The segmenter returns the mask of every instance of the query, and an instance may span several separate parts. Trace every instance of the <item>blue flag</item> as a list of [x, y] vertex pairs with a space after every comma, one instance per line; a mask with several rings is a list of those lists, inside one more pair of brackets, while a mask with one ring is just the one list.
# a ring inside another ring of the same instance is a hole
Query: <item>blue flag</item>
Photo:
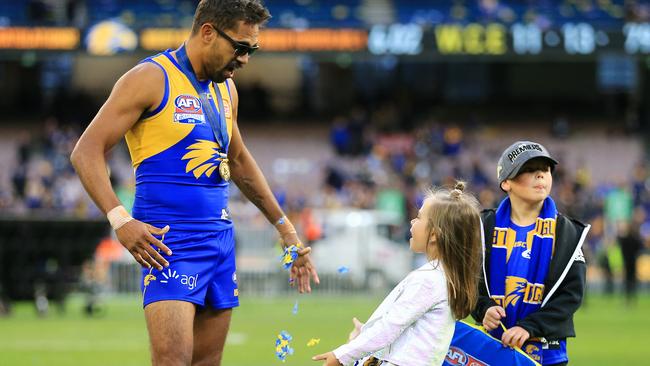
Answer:
[[541, 366], [524, 352], [520, 349], [515, 349], [508, 347], [504, 347], [500, 341], [490, 335], [481, 327], [471, 325], [463, 321], [457, 321], [453, 338], [443, 366]]

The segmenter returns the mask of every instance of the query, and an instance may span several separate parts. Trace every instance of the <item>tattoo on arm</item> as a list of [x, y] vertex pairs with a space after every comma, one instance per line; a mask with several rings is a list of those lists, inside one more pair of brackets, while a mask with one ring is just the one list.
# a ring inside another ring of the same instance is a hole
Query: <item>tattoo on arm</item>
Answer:
[[255, 187], [253, 178], [247, 177], [239, 177], [241, 178], [235, 179], [235, 181], [238, 187], [244, 194], [264, 215], [268, 217], [268, 211], [264, 203], [264, 197]]

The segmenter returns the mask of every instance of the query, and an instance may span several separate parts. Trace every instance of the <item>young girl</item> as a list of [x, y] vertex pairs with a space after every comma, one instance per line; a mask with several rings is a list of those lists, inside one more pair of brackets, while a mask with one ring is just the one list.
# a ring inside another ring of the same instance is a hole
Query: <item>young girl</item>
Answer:
[[477, 297], [477, 281], [480, 268], [481, 250], [480, 220], [477, 200], [471, 195], [463, 192], [465, 184], [459, 181], [453, 190], [443, 189], [428, 194], [416, 218], [411, 221], [410, 249], [417, 253], [426, 253], [429, 262], [411, 273], [395, 287], [375, 311], [365, 325], [354, 319], [355, 328], [350, 335], [349, 342], [328, 353], [314, 356], [312, 360], [325, 360], [324, 366], [353, 365], [395, 365], [400, 366], [441, 365], [447, 352], [454, 332], [455, 320], [466, 318], [475, 305]]

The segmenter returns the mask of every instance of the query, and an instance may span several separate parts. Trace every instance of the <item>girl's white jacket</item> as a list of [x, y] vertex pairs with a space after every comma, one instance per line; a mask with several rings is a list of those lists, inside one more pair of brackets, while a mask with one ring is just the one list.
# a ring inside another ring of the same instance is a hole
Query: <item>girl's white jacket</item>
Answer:
[[343, 365], [352, 365], [355, 361], [370, 355], [398, 366], [421, 366], [442, 365], [454, 333], [455, 323], [448, 301], [447, 282], [442, 263], [434, 260], [413, 271], [395, 287], [374, 312], [363, 327], [358, 337], [334, 350], [334, 354]]

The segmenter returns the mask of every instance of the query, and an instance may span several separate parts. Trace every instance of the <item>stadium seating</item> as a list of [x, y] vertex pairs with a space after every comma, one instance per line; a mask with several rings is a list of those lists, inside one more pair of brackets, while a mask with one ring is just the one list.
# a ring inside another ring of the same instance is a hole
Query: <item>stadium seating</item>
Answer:
[[[648, 13], [648, 5], [641, 1], [596, 1], [580, 2], [567, 0], [523, 1], [510, 0], [492, 1], [456, 1], [448, 0], [436, 1], [434, 9], [430, 2], [415, 0], [386, 0], [381, 2], [384, 9], [394, 16], [392, 20], [382, 16], [381, 20], [405, 23], [414, 22], [428, 24], [456, 22], [466, 23], [496, 20], [508, 24], [515, 22], [534, 21], [543, 26], [557, 27], [567, 22], [587, 22], [600, 28], [619, 28], [623, 19]], [[53, 6], [48, 1], [32, 0], [19, 3], [7, 2], [0, 4], [0, 26], [45, 25], [65, 25], [72, 7], [84, 3], [88, 26], [107, 19], [119, 18], [128, 25], [136, 28], [149, 27], [188, 27], [191, 23], [195, 1], [185, 0], [97, 0], [58, 2]], [[367, 16], [370, 2], [359, 0], [277, 0], [265, 2], [273, 15], [269, 27], [290, 28], [309, 28], [326, 27], [330, 28], [353, 27], [359, 28], [373, 23], [373, 18]], [[377, 10], [377, 4], [372, 5], [373, 10]]]

